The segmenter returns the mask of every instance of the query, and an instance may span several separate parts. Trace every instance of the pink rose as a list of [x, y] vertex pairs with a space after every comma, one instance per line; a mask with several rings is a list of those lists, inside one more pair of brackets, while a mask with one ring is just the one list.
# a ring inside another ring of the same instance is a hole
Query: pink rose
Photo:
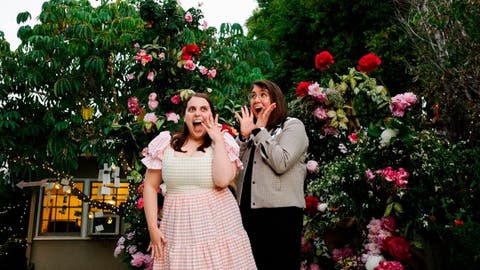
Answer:
[[144, 261], [144, 254], [140, 252], [138, 252], [132, 255], [132, 259], [130, 263], [132, 266], [137, 267], [141, 267], [143, 265]]
[[175, 123], [179, 123], [178, 122], [180, 118], [181, 117], [177, 114], [173, 112], [168, 112], [164, 115], [166, 115], [166, 119], [167, 121], [171, 121]]
[[211, 79], [215, 78], [216, 74], [216, 70], [215, 69], [211, 69], [209, 70], [207, 75], [209, 79]]
[[154, 92], [152, 92], [151, 94], [150, 92], [148, 99], [151, 100], [156, 100], [157, 96], [158, 95]]
[[200, 66], [198, 67], [200, 72], [202, 75], [206, 75], [208, 73], [208, 69], [204, 66]]
[[205, 20], [204, 20], [202, 25], [203, 29], [203, 30], [207, 30], [208, 28], [208, 22]]
[[158, 117], [154, 114], [156, 113], [148, 113], [146, 114], [145, 115], [143, 121], [146, 122], [156, 123], [158, 119]]
[[195, 64], [192, 60], [186, 60], [186, 61], [183, 66], [184, 69], [191, 70], [195, 70], [196, 65]]
[[327, 111], [326, 109], [321, 107], [317, 107], [314, 111], [313, 113], [316, 118], [322, 121], [328, 118]]
[[317, 162], [314, 160], [309, 160], [306, 165], [307, 171], [311, 173], [318, 173], [319, 171], [319, 167], [318, 162]]
[[135, 78], [133, 73], [129, 73], [131, 74], [127, 74], [127, 79], [129, 80], [133, 80]]
[[153, 111], [154, 110], [157, 108], [159, 103], [157, 102], [159, 101], [153, 100], [149, 100], [148, 103], [149, 109]]
[[191, 23], [193, 21], [193, 17], [191, 13], [189, 12], [188, 11], [185, 15], [185, 18], [186, 22]]
[[154, 80], [154, 75], [155, 77], [154, 72], [150, 71], [147, 76], [147, 79], [153, 82]]
[[366, 173], [365, 171], [367, 179], [370, 180], [374, 179], [375, 178], [375, 174], [369, 169], [367, 169]]

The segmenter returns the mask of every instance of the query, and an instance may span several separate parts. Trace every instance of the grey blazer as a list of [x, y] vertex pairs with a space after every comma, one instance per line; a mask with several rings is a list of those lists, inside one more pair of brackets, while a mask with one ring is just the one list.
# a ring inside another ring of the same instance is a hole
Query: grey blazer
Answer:
[[308, 143], [308, 138], [306, 133], [304, 124], [298, 119], [289, 117], [281, 126], [269, 131], [262, 129], [254, 136], [252, 135], [247, 141], [242, 141], [237, 137], [237, 142], [240, 147], [240, 157], [245, 167], [239, 174], [236, 179], [236, 193], [238, 202], [240, 203], [246, 168], [249, 161], [250, 151], [250, 147], [252, 143], [256, 145], [252, 171], [251, 194], [251, 208], [263, 208], [286, 207], [294, 206], [302, 208], [305, 207], [304, 192], [304, 183], [306, 175], [306, 168], [305, 161], [307, 153]]

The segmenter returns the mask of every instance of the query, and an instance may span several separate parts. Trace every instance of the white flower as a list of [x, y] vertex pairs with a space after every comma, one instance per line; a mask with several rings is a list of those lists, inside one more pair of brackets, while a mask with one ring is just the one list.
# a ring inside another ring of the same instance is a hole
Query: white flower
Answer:
[[326, 203], [321, 203], [317, 206], [317, 210], [321, 212], [325, 212], [328, 207], [328, 204]]
[[368, 270], [372, 270], [376, 267], [377, 267], [380, 261], [384, 261], [385, 260], [383, 256], [379, 255], [370, 255], [367, 259], [366, 263], [365, 264], [365, 268]]
[[399, 131], [396, 129], [385, 129], [381, 134], [381, 139], [380, 143], [382, 147], [385, 146], [389, 145], [392, 138], [396, 137]]

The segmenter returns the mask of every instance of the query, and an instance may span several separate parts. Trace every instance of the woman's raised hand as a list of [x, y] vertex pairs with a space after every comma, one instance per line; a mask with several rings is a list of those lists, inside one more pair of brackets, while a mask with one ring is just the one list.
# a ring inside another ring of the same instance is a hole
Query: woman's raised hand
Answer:
[[254, 118], [253, 113], [249, 110], [247, 106], [243, 106], [242, 108], [241, 106], [241, 115], [237, 112], [235, 112], [235, 115], [240, 125], [240, 135], [245, 139], [249, 137], [252, 131], [256, 127], [254, 123]]
[[204, 119], [204, 121], [202, 121], [202, 124], [206, 130], [209, 136], [212, 140], [214, 143], [218, 142], [223, 139], [223, 133], [225, 133], [221, 131], [221, 126], [218, 125], [219, 118], [218, 114], [216, 114], [214, 119], [211, 115], [207, 118], [209, 119]]

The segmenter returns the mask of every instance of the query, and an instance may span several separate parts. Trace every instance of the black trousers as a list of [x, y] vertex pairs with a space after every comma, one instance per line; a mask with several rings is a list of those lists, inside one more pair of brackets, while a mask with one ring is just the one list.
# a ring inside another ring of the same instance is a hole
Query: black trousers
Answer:
[[303, 226], [303, 209], [296, 207], [286, 207], [282, 208], [241, 209], [243, 223], [250, 240], [254, 257], [259, 270], [298, 270], [300, 266], [301, 235]]

